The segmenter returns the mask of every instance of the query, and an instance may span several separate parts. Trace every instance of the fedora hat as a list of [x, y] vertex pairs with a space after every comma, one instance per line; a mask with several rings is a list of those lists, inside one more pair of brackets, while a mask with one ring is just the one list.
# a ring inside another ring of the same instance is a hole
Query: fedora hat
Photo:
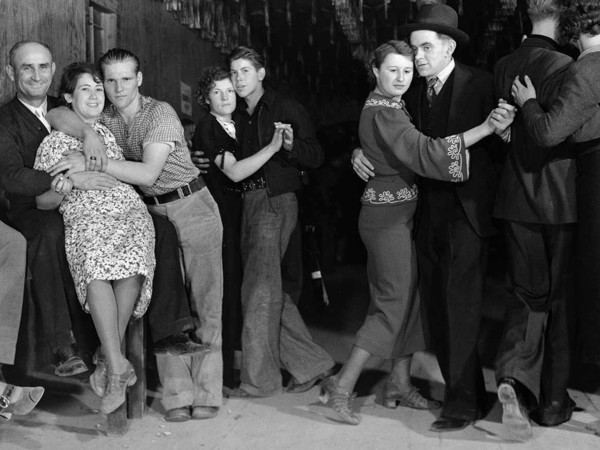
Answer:
[[444, 4], [428, 4], [421, 6], [414, 23], [407, 24], [400, 26], [398, 30], [402, 35], [407, 36], [412, 32], [418, 30], [429, 30], [449, 36], [456, 41], [458, 45], [466, 45], [469, 41], [469, 36], [464, 32], [458, 28], [458, 15], [454, 9]]

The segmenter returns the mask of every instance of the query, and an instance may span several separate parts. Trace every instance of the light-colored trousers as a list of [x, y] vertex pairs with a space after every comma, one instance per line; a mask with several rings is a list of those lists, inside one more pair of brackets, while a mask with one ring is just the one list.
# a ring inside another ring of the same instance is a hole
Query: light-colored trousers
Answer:
[[187, 406], [218, 406], [222, 404], [223, 365], [222, 356], [221, 319], [223, 280], [222, 261], [222, 225], [217, 205], [208, 189], [204, 188], [188, 197], [161, 205], [148, 205], [149, 210], [167, 218], [172, 222], [176, 229], [183, 258], [185, 280], [197, 329], [197, 336], [202, 343], [211, 345], [211, 352], [195, 356], [157, 356], [157, 366], [163, 388], [162, 403], [166, 410]]
[[14, 364], [15, 352], [22, 309], [25, 272], [26, 268], [26, 250], [27, 244], [25, 238], [17, 231], [0, 221], [0, 364]]

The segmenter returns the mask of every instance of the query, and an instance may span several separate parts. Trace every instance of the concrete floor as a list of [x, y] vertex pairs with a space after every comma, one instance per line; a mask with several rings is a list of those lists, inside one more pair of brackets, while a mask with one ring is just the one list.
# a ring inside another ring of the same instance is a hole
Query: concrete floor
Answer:
[[[600, 449], [600, 431], [597, 436], [593, 430], [600, 427], [600, 395], [596, 388], [593, 393], [572, 389], [571, 394], [582, 411], [576, 412], [570, 422], [555, 428], [534, 427], [534, 438], [525, 444], [508, 440], [501, 425], [501, 409], [497, 401], [486, 418], [461, 431], [442, 434], [428, 431], [429, 425], [435, 418], [435, 413], [401, 408], [392, 410], [382, 407], [379, 396], [384, 378], [389, 367], [381, 361], [372, 360], [358, 383], [358, 408], [363, 419], [361, 425], [354, 427], [337, 422], [334, 412], [318, 403], [318, 387], [303, 394], [286, 394], [266, 399], [227, 399], [218, 416], [210, 420], [175, 424], [164, 421], [159, 389], [149, 392], [148, 400], [149, 408], [143, 419], [130, 421], [129, 428], [124, 436], [106, 436], [105, 420], [98, 410], [100, 402], [82, 380], [74, 382], [69, 392], [47, 392], [37, 409], [29, 415], [0, 424], [0, 449], [162, 449], [388, 449], [519, 449]], [[366, 284], [363, 265], [339, 267], [325, 278], [334, 313], [308, 307], [302, 308], [316, 340], [322, 344], [338, 362], [342, 362], [351, 347], [354, 333], [360, 324], [366, 308]], [[497, 272], [489, 277], [486, 290], [485, 319], [483, 324], [481, 346], [486, 367], [485, 374], [490, 399], [494, 400], [495, 386], [491, 365], [501, 323], [503, 291], [501, 277]], [[436, 398], [443, 399], [443, 382], [435, 359], [430, 353], [418, 353], [412, 366], [416, 385]]]

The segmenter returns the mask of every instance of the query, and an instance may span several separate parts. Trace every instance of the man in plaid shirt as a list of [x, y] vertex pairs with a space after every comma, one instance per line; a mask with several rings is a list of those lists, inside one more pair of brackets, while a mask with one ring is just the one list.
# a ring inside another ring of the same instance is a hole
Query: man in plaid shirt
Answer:
[[[221, 311], [222, 285], [222, 267], [221, 254], [222, 226], [217, 206], [189, 155], [183, 128], [173, 108], [168, 104], [140, 94], [139, 87], [142, 83], [142, 73], [139, 69], [139, 59], [131, 52], [121, 49], [112, 49], [102, 56], [99, 62], [104, 78], [105, 93], [112, 104], [104, 111], [101, 121], [113, 132], [128, 161], [102, 160], [102, 170], [122, 181], [139, 186], [150, 211], [163, 216], [170, 220], [176, 228], [183, 257], [185, 277], [198, 323], [197, 336], [204, 344], [210, 345], [210, 351], [204, 354], [180, 356], [158, 355], [157, 362], [163, 388], [163, 405], [167, 411], [166, 420], [183, 421], [191, 418], [202, 419], [216, 416], [222, 401]], [[90, 132], [85, 124], [63, 110], [58, 128], [71, 134], [82, 137]], [[73, 163], [81, 170], [84, 163], [82, 155], [76, 155], [77, 162], [70, 158], [58, 164], [54, 170], [73, 169]]]

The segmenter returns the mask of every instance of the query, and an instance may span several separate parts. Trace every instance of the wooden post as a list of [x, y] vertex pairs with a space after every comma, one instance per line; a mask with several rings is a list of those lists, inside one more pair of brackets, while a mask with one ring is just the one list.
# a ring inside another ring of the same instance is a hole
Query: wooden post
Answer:
[[143, 319], [137, 320], [132, 318], [129, 323], [126, 336], [127, 348], [127, 357], [133, 366], [137, 376], [137, 383], [129, 389], [128, 393], [127, 410], [129, 418], [140, 418], [144, 415], [146, 399], [145, 346], [145, 322]]
[[145, 333], [144, 320], [137, 320], [132, 318], [129, 323], [126, 334], [124, 345], [126, 349], [127, 358], [133, 366], [136, 373], [137, 379], [136, 384], [128, 389], [126, 402], [111, 414], [107, 415], [106, 430], [109, 435], [114, 434], [123, 435], [128, 427], [127, 418], [142, 418], [145, 410], [146, 392], [145, 351]]

